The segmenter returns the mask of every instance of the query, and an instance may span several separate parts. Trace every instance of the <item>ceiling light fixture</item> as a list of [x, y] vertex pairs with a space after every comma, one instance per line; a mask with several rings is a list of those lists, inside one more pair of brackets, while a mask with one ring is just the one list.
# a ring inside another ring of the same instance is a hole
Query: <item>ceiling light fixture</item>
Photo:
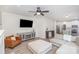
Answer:
[[65, 18], [68, 18], [70, 16], [65, 16]]
[[37, 11], [37, 15], [40, 15], [39, 11], [38, 13]]

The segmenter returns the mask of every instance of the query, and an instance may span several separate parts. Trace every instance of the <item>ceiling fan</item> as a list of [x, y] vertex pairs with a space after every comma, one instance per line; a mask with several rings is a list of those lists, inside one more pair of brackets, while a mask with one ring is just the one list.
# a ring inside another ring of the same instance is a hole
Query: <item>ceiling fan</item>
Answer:
[[44, 16], [44, 13], [48, 13], [49, 11], [50, 10], [46, 10], [42, 11], [40, 7], [38, 7], [37, 6], [36, 11], [28, 11], [36, 14], [33, 15], [35, 16], [36, 15], [40, 15]]

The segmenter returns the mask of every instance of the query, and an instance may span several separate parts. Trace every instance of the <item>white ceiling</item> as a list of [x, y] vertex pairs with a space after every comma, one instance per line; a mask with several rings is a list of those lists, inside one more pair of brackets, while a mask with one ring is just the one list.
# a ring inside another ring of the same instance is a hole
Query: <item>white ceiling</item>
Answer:
[[50, 12], [44, 15], [47, 16], [53, 19], [61, 21], [60, 20], [64, 21], [62, 20], [68, 20], [79, 19], [79, 5], [0, 5], [0, 10], [3, 11], [14, 13], [22, 15], [26, 15], [31, 16], [34, 14], [27, 11], [33, 11], [31, 10], [35, 11], [36, 10], [36, 6], [37, 8], [38, 6], [41, 7], [42, 10], [49, 10]]

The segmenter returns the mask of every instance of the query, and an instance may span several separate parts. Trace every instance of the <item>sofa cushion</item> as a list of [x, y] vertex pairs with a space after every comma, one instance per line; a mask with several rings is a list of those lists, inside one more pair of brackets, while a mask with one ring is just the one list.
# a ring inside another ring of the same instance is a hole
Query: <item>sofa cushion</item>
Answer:
[[11, 37], [11, 40], [15, 40], [16, 42], [16, 37]]

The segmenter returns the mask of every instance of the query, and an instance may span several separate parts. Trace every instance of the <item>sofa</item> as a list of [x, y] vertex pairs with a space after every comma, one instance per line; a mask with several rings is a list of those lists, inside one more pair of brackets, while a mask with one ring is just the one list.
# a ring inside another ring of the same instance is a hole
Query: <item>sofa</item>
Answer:
[[16, 36], [10, 35], [12, 36], [7, 36], [5, 39], [5, 47], [13, 48], [19, 44], [21, 43], [21, 37], [17, 36]]

